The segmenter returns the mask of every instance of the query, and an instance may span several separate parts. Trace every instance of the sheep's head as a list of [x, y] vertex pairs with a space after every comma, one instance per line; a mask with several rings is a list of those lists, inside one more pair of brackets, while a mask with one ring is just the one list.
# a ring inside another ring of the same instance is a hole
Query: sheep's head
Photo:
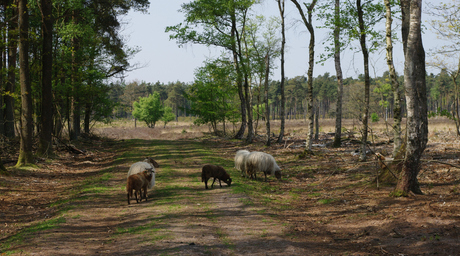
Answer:
[[281, 178], [281, 172], [282, 171], [278, 170], [276, 171], [275, 172], [275, 176], [279, 181]]
[[144, 173], [144, 177], [150, 182], [152, 180], [154, 172], [153, 169], [149, 169], [147, 170], [146, 170], [142, 173]]
[[155, 168], [159, 168], [160, 167], [158, 163], [151, 157], [147, 157], [144, 161], [144, 162], [151, 163]]
[[232, 180], [233, 179], [229, 178], [225, 180], [223, 180], [229, 187], [231, 185], [232, 181]]

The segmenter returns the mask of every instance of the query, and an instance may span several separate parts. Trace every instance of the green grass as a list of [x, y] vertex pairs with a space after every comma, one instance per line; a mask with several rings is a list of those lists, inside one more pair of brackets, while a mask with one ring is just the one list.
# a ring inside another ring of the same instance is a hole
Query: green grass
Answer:
[[335, 201], [335, 199], [319, 199], [318, 202], [320, 204], [329, 204]]
[[59, 217], [47, 220], [34, 225], [32, 225], [21, 230], [16, 234], [10, 237], [0, 245], [0, 252], [3, 256], [3, 253], [9, 253], [5, 251], [10, 248], [14, 245], [17, 244], [21, 244], [25, 242], [24, 240], [31, 236], [35, 233], [51, 229], [58, 228], [61, 223], [65, 223], [66, 222], [65, 218], [61, 216], [62, 217]]
[[159, 231], [162, 229], [154, 228], [152, 227], [156, 224], [152, 222], [147, 224], [139, 226], [126, 228], [122, 228], [118, 227], [115, 234], [118, 235], [127, 234], [125, 233], [134, 234], [143, 234], [148, 232], [146, 231], [154, 233]]

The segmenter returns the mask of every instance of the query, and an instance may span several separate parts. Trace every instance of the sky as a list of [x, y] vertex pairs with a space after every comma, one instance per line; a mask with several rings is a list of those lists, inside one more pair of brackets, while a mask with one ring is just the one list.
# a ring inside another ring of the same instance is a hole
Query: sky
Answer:
[[[148, 13], [131, 12], [122, 19], [125, 24], [123, 33], [129, 47], [136, 47], [141, 50], [129, 61], [140, 68], [126, 73], [125, 82], [128, 83], [134, 81], [153, 83], [157, 82], [166, 83], [179, 81], [188, 83], [194, 81], [194, 73], [197, 68], [201, 67], [206, 59], [220, 56], [221, 50], [213, 47], [208, 47], [201, 45], [187, 45], [180, 48], [175, 41], [169, 39], [169, 34], [164, 32], [166, 27], [178, 24], [184, 21], [183, 13], [178, 12], [182, 4], [191, 1], [175, 0], [167, 1], [151, 1]], [[291, 2], [286, 0], [286, 25], [287, 29], [286, 36], [285, 75], [289, 78], [306, 75], [308, 67], [308, 45], [310, 37], [306, 27], [301, 23], [299, 14]], [[342, 68], [344, 77], [356, 77], [363, 72], [362, 53], [348, 50], [342, 54]], [[371, 55], [370, 66], [371, 77], [380, 76], [387, 68], [384, 48], [379, 53]], [[266, 0], [253, 11], [257, 14], [267, 16], [279, 16], [279, 11], [275, 0]], [[432, 33], [430, 29], [426, 29], [422, 39], [426, 51], [443, 43]], [[394, 63], [398, 73], [402, 74], [404, 61], [401, 43], [394, 43]], [[335, 75], [334, 63], [332, 59], [322, 64], [316, 64], [314, 68], [314, 77], [329, 72], [331, 75]], [[316, 29], [316, 54], [315, 58], [317, 61], [327, 38], [325, 29]], [[280, 69], [276, 68], [273, 72], [271, 79], [280, 80]], [[320, 21], [313, 21], [314, 26], [321, 25]], [[428, 72], [437, 73], [440, 71], [427, 69]], [[426, 21], [426, 15], [422, 13], [422, 20]], [[426, 8], [426, 3], [422, 6]]]

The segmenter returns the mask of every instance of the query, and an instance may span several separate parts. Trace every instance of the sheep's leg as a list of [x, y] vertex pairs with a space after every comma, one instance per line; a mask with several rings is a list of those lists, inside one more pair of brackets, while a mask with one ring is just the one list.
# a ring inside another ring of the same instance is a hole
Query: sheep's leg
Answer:
[[127, 194], [128, 206], [130, 203], [130, 196], [128, 192]]
[[138, 197], [137, 196], [139, 192], [139, 191], [136, 190], [134, 194], [135, 196], [136, 202], [139, 203]]
[[144, 190], [144, 196], [146, 202], [147, 200], [147, 187], [145, 187]]
[[217, 178], [215, 176], [212, 184], [211, 187], [212, 189], [213, 187], [213, 186]]
[[218, 178], [219, 182], [221, 188], [222, 187], [221, 182], [220, 178], [219, 180]]
[[146, 195], [147, 193], [146, 192], [146, 188], [144, 188], [140, 190], [141, 200], [144, 199], [147, 201]]
[[208, 184], [207, 186], [208, 179], [207, 178], [204, 180], [205, 184], [205, 188], [208, 189]]

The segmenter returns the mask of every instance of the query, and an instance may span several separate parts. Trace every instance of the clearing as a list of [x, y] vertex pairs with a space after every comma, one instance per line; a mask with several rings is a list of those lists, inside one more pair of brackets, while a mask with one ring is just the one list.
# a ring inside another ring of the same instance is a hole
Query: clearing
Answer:
[[[378, 168], [371, 155], [368, 163], [360, 163], [352, 153], [358, 146], [351, 137], [339, 150], [322, 146], [332, 138], [323, 131], [314, 150], [315, 154], [306, 159], [298, 159], [307, 124], [301, 121], [288, 121], [286, 143], [265, 147], [261, 137], [253, 144], [208, 135], [205, 129], [185, 123], [151, 129], [127, 127], [99, 128], [95, 137], [82, 139], [74, 145], [85, 152], [80, 155], [62, 146], [56, 149], [58, 157], [51, 161], [39, 161], [34, 168], [14, 169], [15, 149], [2, 147], [2, 156], [11, 175], [0, 177], [0, 253], [8, 255], [434, 255], [457, 255], [460, 250], [459, 154], [460, 142], [445, 120], [430, 120], [430, 139], [419, 178], [424, 195], [401, 198], [388, 197], [393, 186], [376, 186], [374, 181]], [[233, 156], [238, 149], [263, 151], [273, 155], [283, 170], [282, 181], [270, 177], [268, 182], [244, 179], [233, 167]], [[127, 171], [130, 165], [151, 155], [161, 166], [156, 171], [156, 185], [149, 193], [149, 200], [127, 205], [125, 188]], [[202, 165], [210, 163], [222, 165], [233, 178], [232, 186], [214, 184], [214, 188], [206, 191], [200, 177]], [[389, 140], [382, 130], [373, 134], [375, 141], [371, 149], [388, 156], [392, 145], [384, 142]]]

